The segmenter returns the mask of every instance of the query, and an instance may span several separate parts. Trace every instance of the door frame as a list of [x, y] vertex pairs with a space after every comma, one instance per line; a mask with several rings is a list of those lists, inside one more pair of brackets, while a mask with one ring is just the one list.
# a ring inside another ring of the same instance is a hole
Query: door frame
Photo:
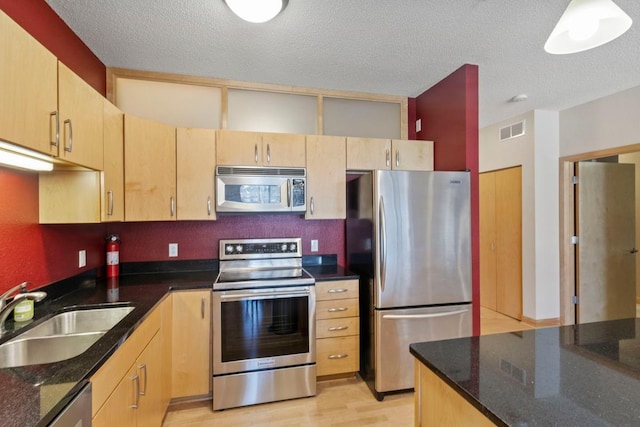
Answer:
[[559, 158], [559, 174], [560, 180], [559, 184], [560, 232], [559, 238], [560, 250], [560, 325], [571, 325], [575, 323], [576, 311], [572, 299], [575, 294], [576, 266], [575, 248], [571, 241], [575, 228], [575, 206], [574, 187], [572, 179], [574, 172], [574, 163], [582, 161], [636, 152], [640, 152], [640, 144], [629, 145], [566, 156]]

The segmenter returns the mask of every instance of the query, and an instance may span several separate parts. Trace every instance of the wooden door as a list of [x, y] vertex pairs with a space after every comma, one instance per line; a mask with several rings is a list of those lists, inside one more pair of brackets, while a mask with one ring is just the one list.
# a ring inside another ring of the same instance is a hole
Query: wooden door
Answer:
[[636, 265], [634, 249], [635, 243], [635, 165], [597, 162], [579, 162], [578, 167], [577, 202], [577, 232], [579, 240], [577, 247], [577, 287], [576, 292], [579, 299], [576, 312], [578, 323], [636, 317], [635, 271]]
[[245, 166], [259, 166], [263, 164], [262, 153], [262, 134], [255, 132], [248, 132], [225, 130], [219, 130], [218, 133], [216, 148], [216, 163], [220, 165]]
[[262, 158], [264, 166], [295, 167], [305, 167], [306, 162], [305, 137], [304, 135], [276, 133], [264, 133], [262, 136]]
[[103, 222], [116, 221], [124, 221], [124, 215], [124, 122], [123, 113], [116, 107], [108, 101], [104, 99], [104, 170], [102, 174], [101, 208], [101, 218]]
[[211, 337], [210, 325], [211, 307], [211, 291], [184, 291], [173, 293], [172, 369], [172, 398], [206, 395], [210, 389]]
[[104, 110], [103, 97], [84, 81], [59, 61], [58, 66], [58, 106], [60, 117], [60, 144], [58, 156], [64, 160], [96, 170], [103, 170], [103, 116]]
[[496, 305], [497, 311], [517, 319], [522, 319], [522, 190], [521, 167], [517, 167], [496, 171], [495, 182], [496, 272]]
[[0, 11], [0, 88], [0, 139], [30, 148], [46, 154], [58, 155], [57, 148], [50, 143], [55, 137], [55, 119], [49, 114], [57, 112], [57, 58], [46, 49], [2, 11]]
[[480, 301], [481, 305], [495, 311], [497, 310], [496, 303], [497, 282], [496, 271], [496, 234], [495, 211], [495, 172], [488, 172], [479, 174], [479, 211], [480, 233]]
[[124, 137], [125, 153], [125, 221], [176, 220], [176, 169], [175, 128], [161, 123], [125, 114]]
[[354, 170], [374, 170], [378, 169], [385, 170], [391, 169], [391, 139], [365, 138], [353, 138], [349, 137], [346, 141], [347, 149], [347, 169]]
[[306, 141], [307, 147], [307, 208], [305, 219], [346, 219], [346, 150], [344, 137], [320, 136], [308, 136]]
[[162, 404], [162, 339], [160, 334], [156, 334], [139, 357], [136, 363], [138, 375], [140, 379], [139, 406], [137, 412], [137, 427], [157, 427], [161, 425], [165, 413], [161, 410]]
[[177, 220], [216, 220], [214, 191], [215, 181], [216, 151], [216, 131], [211, 129], [198, 129], [178, 128], [176, 135], [177, 198], [179, 202], [177, 209]]
[[433, 171], [433, 141], [409, 140], [392, 140], [392, 169], [399, 170]]

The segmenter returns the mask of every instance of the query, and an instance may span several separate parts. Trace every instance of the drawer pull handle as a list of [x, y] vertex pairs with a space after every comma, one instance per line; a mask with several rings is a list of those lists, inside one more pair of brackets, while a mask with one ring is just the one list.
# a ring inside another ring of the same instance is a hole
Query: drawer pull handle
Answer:
[[336, 327], [332, 327], [328, 328], [328, 331], [340, 331], [348, 329], [348, 326], [334, 326]]
[[343, 293], [348, 292], [348, 289], [342, 288], [338, 288], [340, 289], [332, 289], [328, 290], [328, 293]]
[[328, 356], [328, 359], [340, 359], [347, 358], [348, 356], [348, 354], [344, 354], [344, 353], [342, 354], [333, 354]]
[[131, 379], [135, 386], [134, 390], [134, 402], [130, 407], [136, 410], [139, 406], [140, 385], [139, 375], [135, 375], [135, 376], [131, 378]]
[[344, 307], [339, 307], [335, 308], [330, 308], [329, 307], [328, 312], [343, 312], [348, 310], [348, 308]]

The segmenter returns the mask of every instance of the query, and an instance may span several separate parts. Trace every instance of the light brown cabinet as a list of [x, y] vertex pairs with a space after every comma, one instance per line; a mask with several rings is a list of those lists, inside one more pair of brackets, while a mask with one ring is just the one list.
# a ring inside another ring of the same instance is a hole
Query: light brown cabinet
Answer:
[[0, 11], [0, 94], [0, 139], [45, 153], [50, 153], [51, 142], [55, 137], [55, 118], [50, 115], [57, 111], [57, 58], [2, 11]]
[[316, 283], [316, 327], [317, 377], [351, 374], [359, 370], [359, 292], [357, 280], [340, 280], [336, 281], [325, 281]]
[[522, 186], [521, 167], [481, 173], [479, 178], [480, 242], [480, 301], [482, 306], [517, 319], [522, 319]]
[[215, 205], [215, 177], [216, 155], [216, 130], [206, 129], [178, 128], [176, 135], [176, 149], [177, 199], [179, 203], [177, 207], [177, 220], [216, 220]]
[[173, 293], [172, 346], [172, 397], [176, 398], [207, 395], [210, 391], [211, 375], [210, 371], [211, 357], [211, 333], [210, 329], [211, 315], [211, 290], [202, 291], [182, 291]]
[[124, 115], [120, 110], [108, 101], [104, 99], [104, 166], [101, 178], [101, 219], [104, 222], [117, 221], [124, 221], [124, 141]]
[[175, 128], [165, 124], [125, 114], [124, 119], [124, 143], [125, 221], [164, 221], [176, 219], [176, 149]]
[[245, 166], [303, 167], [306, 161], [305, 152], [305, 136], [294, 134], [249, 132], [225, 130], [218, 130], [217, 150], [217, 164], [222, 165]]
[[146, 319], [98, 371], [91, 377], [93, 426], [160, 426], [164, 413], [162, 409], [162, 368], [164, 364], [162, 349], [162, 310], [156, 307]]
[[348, 137], [347, 142], [347, 169], [354, 170], [411, 170], [428, 171], [433, 170], [433, 142], [417, 140], [397, 140], [374, 138], [362, 138]]
[[305, 219], [346, 219], [346, 150], [344, 137], [308, 135], [306, 139], [307, 191], [307, 208]]

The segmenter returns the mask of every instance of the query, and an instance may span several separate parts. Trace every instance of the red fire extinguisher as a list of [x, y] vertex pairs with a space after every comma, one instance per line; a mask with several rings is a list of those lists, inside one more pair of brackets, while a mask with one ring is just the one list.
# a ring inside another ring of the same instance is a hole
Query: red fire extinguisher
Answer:
[[120, 240], [118, 235], [114, 234], [107, 237], [106, 258], [106, 277], [118, 277], [119, 273], [119, 252]]

